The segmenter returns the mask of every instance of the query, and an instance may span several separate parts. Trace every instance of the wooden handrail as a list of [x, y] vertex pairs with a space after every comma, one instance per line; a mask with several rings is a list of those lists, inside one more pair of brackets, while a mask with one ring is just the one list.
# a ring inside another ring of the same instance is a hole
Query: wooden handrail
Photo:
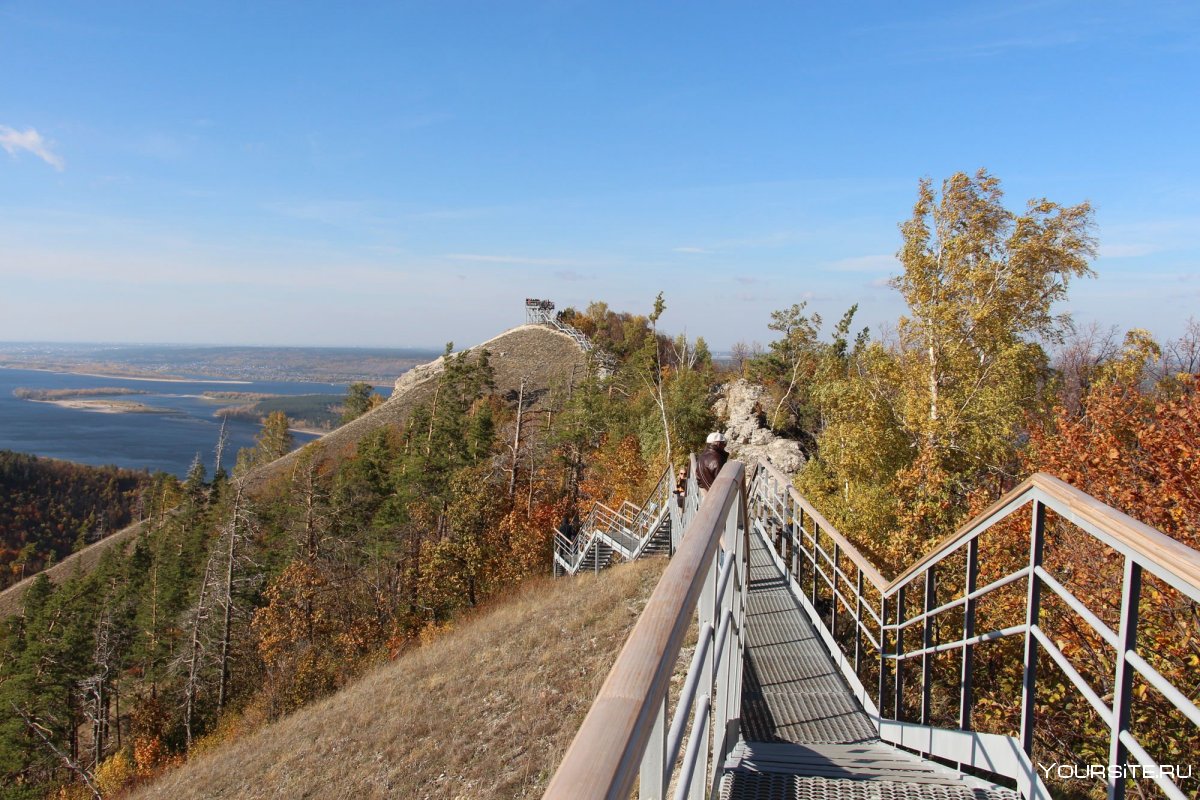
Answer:
[[637, 779], [652, 723], [662, 709], [678, 654], [688, 630], [708, 572], [726, 527], [723, 523], [732, 505], [742, 497], [745, 468], [740, 462], [729, 462], [722, 471], [681, 539], [679, 547], [647, 603], [543, 797], [547, 800], [593, 800], [628, 797]]
[[1104, 503], [1061, 480], [1045, 473], [1037, 473], [1031, 479], [1036, 487], [1059, 502], [1074, 515], [1108, 534], [1156, 565], [1195, 586], [1200, 587], [1200, 552], [1148, 525]]
[[1058, 503], [1072, 515], [1118, 541], [1159, 570], [1172, 574], [1185, 583], [1200, 588], [1200, 552], [1110, 506], [1057, 478], [1045, 473], [1034, 474], [942, 540], [892, 581], [887, 581], [876, 567], [843, 535], [832, 526], [791, 483], [780, 470], [768, 462], [760, 462], [773, 478], [787, 486], [792, 499], [839, 547], [840, 554], [850, 559], [870, 583], [887, 596], [923, 571], [926, 566], [956, 549], [977, 533], [980, 526], [1007, 506], [1033, 500], [1033, 490], [1039, 490], [1049, 499]]

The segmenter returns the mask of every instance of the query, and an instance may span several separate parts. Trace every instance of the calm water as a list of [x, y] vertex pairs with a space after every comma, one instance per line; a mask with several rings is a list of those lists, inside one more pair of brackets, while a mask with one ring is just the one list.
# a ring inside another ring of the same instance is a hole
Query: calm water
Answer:
[[[95, 465], [113, 465], [138, 469], [161, 470], [183, 476], [198, 452], [210, 477], [213, 473], [220, 420], [213, 416], [214, 410], [237, 401], [214, 402], [199, 397], [205, 391], [256, 392], [278, 394], [345, 394], [346, 386], [323, 383], [269, 382], [151, 381], [0, 368], [0, 448]], [[148, 392], [114, 398], [172, 410], [180, 413], [103, 413], [17, 399], [12, 391], [19, 387], [37, 389], [71, 389], [119, 387]], [[252, 446], [260, 425], [248, 421], [230, 420], [223, 464], [230, 469], [239, 449]], [[297, 447], [317, 437], [309, 434], [294, 433]]]

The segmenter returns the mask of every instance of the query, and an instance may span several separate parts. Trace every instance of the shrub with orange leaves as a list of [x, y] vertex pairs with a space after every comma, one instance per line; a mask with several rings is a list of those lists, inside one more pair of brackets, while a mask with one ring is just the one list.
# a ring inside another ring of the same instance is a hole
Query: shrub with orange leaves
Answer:
[[638, 503], [642, 501], [647, 490], [646, 483], [649, 470], [643, 457], [640, 440], [632, 434], [616, 442], [604, 441], [589, 460], [588, 474], [581, 486], [585, 495], [615, 507], [626, 500]]

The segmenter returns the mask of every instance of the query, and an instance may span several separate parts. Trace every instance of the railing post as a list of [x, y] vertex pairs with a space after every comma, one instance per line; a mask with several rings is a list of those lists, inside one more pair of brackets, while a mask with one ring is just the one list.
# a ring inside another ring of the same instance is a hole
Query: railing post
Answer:
[[859, 675], [860, 671], [862, 644], [862, 636], [861, 632], [862, 622], [862, 618], [864, 579], [861, 566], [857, 570], [856, 602], [854, 631], [855, 637], [854, 664], [855, 675]]
[[[978, 536], [968, 541], [966, 570], [963, 638], [967, 640], [975, 636], [975, 621], [977, 600], [969, 596], [975, 591], [978, 575]], [[971, 715], [973, 703], [973, 645], [968, 643], [963, 646], [960, 688], [960, 700], [959, 729], [968, 730], [971, 726]]]
[[666, 714], [669, 697], [665, 695], [663, 701], [659, 707], [655, 721], [652, 726], [649, 739], [641, 765], [639, 779], [639, 797], [648, 800], [661, 800], [667, 785], [666, 758]]
[[838, 543], [835, 541], [833, 545], [831, 573], [831, 602], [830, 633], [836, 643], [837, 629], [838, 591], [838, 578], [839, 556], [840, 551]]
[[1037, 655], [1037, 643], [1031, 629], [1040, 623], [1040, 593], [1041, 581], [1034, 571], [1042, 565], [1045, 526], [1045, 505], [1034, 499], [1032, 515], [1030, 551], [1030, 572], [1028, 580], [1027, 615], [1022, 691], [1022, 714], [1020, 734], [1022, 748], [1028, 756], [1032, 756], [1035, 715], [1035, 694]]
[[739, 562], [747, 521], [743, 513], [745, 506], [742, 495], [727, 517], [723, 541], [727, 546], [720, 559], [728, 552], [730, 559], [730, 574], [723, 593], [717, 599], [717, 618], [722, 623], [715, 628], [719, 631], [728, 622], [723, 648], [717, 664], [717, 686], [713, 733], [713, 779], [708, 782], [708, 795], [712, 796], [716, 787], [717, 765], [723, 762], [732, 742], [736, 740], [738, 733], [738, 713], [732, 710], [734, 696], [740, 693], [740, 684], [733, 684], [733, 677], [737, 674], [736, 664], [741, 655], [736, 627], [738, 599], [740, 595], [739, 576]]
[[886, 657], [888, 642], [888, 636], [886, 626], [888, 605], [886, 596], [881, 588], [880, 593], [880, 615], [878, 659], [879, 665], [877, 707], [882, 717], [885, 707], [884, 698], [886, 690]]
[[812, 577], [811, 600], [814, 609], [817, 609], [817, 602], [819, 569], [818, 565], [819, 551], [819, 535], [820, 529], [815, 520], [811, 520], [813, 528], [812, 535], [812, 566], [813, 572]]
[[807, 550], [805, 549], [804, 538], [805, 534], [804, 527], [804, 509], [801, 507], [796, 509], [796, 514], [795, 521], [798, 551], [797, 558], [798, 568], [796, 576], [797, 582], [802, 595], [804, 590], [802, 574], [806, 571], [800, 563], [801, 558], [807, 558]]
[[[1126, 556], [1124, 569], [1120, 626], [1116, 659], [1112, 725], [1109, 763], [1110, 767], [1123, 765], [1128, 757], [1127, 749], [1120, 739], [1120, 733], [1129, 728], [1133, 672], [1129, 666], [1126, 653], [1135, 651], [1139, 618], [1139, 607], [1142, 579], [1142, 567]], [[1125, 795], [1126, 783], [1124, 777], [1116, 777], [1115, 770], [1111, 770], [1108, 785], [1108, 800], [1121, 800]]]
[[796, 523], [796, 515], [798, 510], [795, 501], [790, 492], [786, 494], [788, 511], [787, 522], [791, 536], [791, 567], [790, 574], [799, 584], [801, 563], [799, 548], [801, 544], [801, 536]]
[[729, 669], [727, 677], [728, 694], [726, 715], [729, 720], [726, 724], [726, 750], [730, 746], [728, 741], [735, 741], [740, 733], [743, 644], [743, 611], [744, 581], [748, 579], [745, 567], [745, 559], [748, 553], [748, 544], [747, 540], [751, 525], [750, 517], [746, 515], [742, 519], [734, 547], [734, 559], [729, 600], [729, 606], [731, 610], [729, 640], [726, 646], [729, 650]]
[[[716, 675], [715, 662], [716, 656], [715, 649], [717, 630], [719, 623], [717, 619], [717, 588], [720, 558], [720, 548], [718, 547], [707, 572], [698, 603], [698, 626], [703, 629], [705, 623], [709, 625], [709, 635], [712, 639], [700, 669], [698, 701], [701, 696], [710, 697], [709, 702], [696, 705], [698, 715], [703, 708], [706, 714], [710, 714], [711, 699]], [[705, 743], [699, 750], [688, 797], [692, 800], [705, 800], [707, 792], [707, 774], [709, 750]], [[698, 731], [703, 727], [697, 716], [693, 730]]]
[[933, 628], [932, 619], [929, 614], [930, 610], [936, 607], [936, 588], [934, 567], [930, 566], [925, 572], [924, 610], [922, 646], [925, 651], [922, 657], [922, 699], [920, 720], [922, 725], [930, 725], [931, 683], [932, 654], [928, 651], [933, 645]]
[[904, 630], [899, 627], [903, 622], [904, 610], [904, 586], [900, 586], [896, 592], [896, 609], [895, 618], [897, 627], [895, 631], [895, 644], [894, 653], [896, 657], [895, 662], [894, 677], [895, 681], [894, 690], [894, 712], [893, 717], [898, 721], [902, 720], [902, 710], [903, 666], [900, 657], [903, 653]]

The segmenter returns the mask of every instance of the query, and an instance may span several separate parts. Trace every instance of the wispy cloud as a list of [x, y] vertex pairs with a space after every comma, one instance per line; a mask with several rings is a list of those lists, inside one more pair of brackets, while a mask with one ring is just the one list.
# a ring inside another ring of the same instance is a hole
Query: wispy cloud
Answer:
[[1073, 32], [1037, 36], [1019, 36], [969, 43], [958, 46], [950, 46], [940, 50], [926, 51], [926, 55], [932, 60], [963, 58], [982, 58], [1002, 55], [1011, 51], [1034, 50], [1063, 47], [1080, 43], [1083, 37]]
[[1099, 258], [1123, 258], [1138, 257], [1152, 254], [1161, 251], [1161, 247], [1149, 244], [1109, 244], [1099, 246], [1098, 254]]
[[577, 272], [573, 270], [559, 270], [554, 273], [555, 277], [559, 278], [560, 280], [572, 282], [591, 280], [593, 276]]
[[701, 247], [688, 246], [674, 247], [672, 252], [691, 254], [706, 254], [710, 252], [709, 250]]
[[59, 171], [63, 171], [65, 167], [65, 162], [63, 158], [51, 150], [51, 143], [45, 140], [38, 131], [32, 128], [28, 128], [22, 132], [7, 126], [0, 125], [0, 145], [15, 159], [20, 151], [26, 151], [36, 156]]
[[328, 224], [342, 224], [355, 220], [360, 220], [367, 215], [368, 209], [364, 203], [351, 200], [312, 200], [295, 202], [272, 202], [264, 204], [267, 210], [280, 215], [298, 220]]
[[893, 254], [875, 254], [841, 259], [830, 263], [826, 267], [829, 271], [840, 272], [876, 272], [895, 271], [901, 266]]
[[152, 132], [132, 142], [132, 147], [134, 151], [143, 156], [162, 161], [175, 161], [185, 157], [191, 150], [193, 137], [184, 137], [158, 132]]
[[457, 253], [451, 253], [443, 256], [447, 260], [482, 263], [544, 266], [565, 266], [574, 265], [579, 266], [578, 262], [568, 259], [561, 259], [538, 257], [531, 257], [504, 255]]

